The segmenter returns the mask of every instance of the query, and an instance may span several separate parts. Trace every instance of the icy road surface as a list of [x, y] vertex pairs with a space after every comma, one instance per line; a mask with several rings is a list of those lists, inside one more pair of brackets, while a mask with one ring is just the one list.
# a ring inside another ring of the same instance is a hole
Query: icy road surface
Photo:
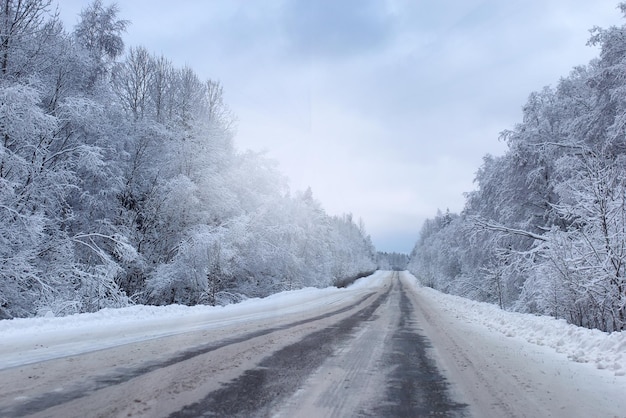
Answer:
[[[378, 272], [346, 289], [302, 289], [223, 308], [193, 307], [135, 307], [70, 317], [0, 321], [0, 417], [26, 416], [75, 417], [94, 416], [238, 416], [315, 417], [384, 416], [569, 417], [626, 417], [626, 378], [622, 370], [626, 348], [622, 334], [600, 334], [572, 327], [559, 321], [503, 312], [489, 306], [443, 295], [420, 287], [409, 273]], [[550, 339], [555, 330], [564, 334]]]

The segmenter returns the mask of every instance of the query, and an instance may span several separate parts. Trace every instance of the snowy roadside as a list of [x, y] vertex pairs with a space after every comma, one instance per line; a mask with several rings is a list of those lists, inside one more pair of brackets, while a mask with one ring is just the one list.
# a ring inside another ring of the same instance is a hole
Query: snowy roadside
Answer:
[[536, 315], [505, 311], [492, 304], [473, 301], [462, 297], [445, 294], [429, 288], [421, 286], [416, 278], [408, 272], [403, 273], [409, 276], [416, 290], [430, 299], [444, 311], [454, 315], [460, 320], [481, 325], [487, 328], [501, 333], [508, 337], [517, 338], [541, 346], [549, 347], [560, 353], [566, 354], [570, 360], [581, 363], [592, 363], [599, 369], [605, 369], [611, 371], [617, 376], [626, 376], [626, 332], [618, 332], [608, 333], [593, 329], [587, 329], [568, 324], [565, 320]]
[[[360, 279], [346, 289], [328, 288], [323, 289], [311, 288], [283, 292], [261, 299], [250, 299], [237, 304], [220, 307], [199, 306], [191, 307], [177, 305], [163, 306], [136, 306], [119, 309], [107, 309], [94, 313], [55, 318], [48, 317], [6, 320], [0, 321], [0, 369], [55, 358], [97, 350], [109, 347], [202, 329], [223, 328], [227, 326], [252, 320], [270, 319], [300, 312], [308, 312], [338, 305], [357, 298], [369, 291], [387, 273], [380, 271], [368, 277]], [[510, 337], [519, 339], [541, 346], [549, 347], [577, 362], [594, 364], [598, 369], [605, 369], [619, 376], [626, 376], [626, 332], [608, 334], [604, 332], [577, 327], [552, 318], [504, 311], [491, 304], [477, 302], [457, 296], [443, 294], [432, 289], [420, 286], [416, 278], [405, 271], [416, 289], [440, 308], [462, 321], [480, 325]]]
[[338, 289], [333, 287], [321, 289], [310, 288], [281, 292], [261, 299], [256, 298], [225, 306], [184, 306], [180, 305], [154, 306], [139, 305], [120, 309], [106, 309], [93, 313], [79, 314], [62, 317], [48, 317], [24, 318], [0, 321], [0, 369], [108, 348], [130, 343], [204, 329], [222, 328], [251, 321], [283, 317], [288, 315], [329, 309], [356, 300], [371, 290], [386, 273], [379, 271], [372, 275], [358, 280], [348, 288]]

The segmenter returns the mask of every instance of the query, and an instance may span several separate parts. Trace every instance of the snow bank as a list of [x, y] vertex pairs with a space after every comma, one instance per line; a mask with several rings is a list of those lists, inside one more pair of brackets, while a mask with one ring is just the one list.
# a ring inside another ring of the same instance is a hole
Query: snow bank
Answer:
[[[265, 319], [342, 303], [348, 298], [355, 300], [378, 286], [380, 279], [386, 276], [389, 272], [378, 271], [372, 275], [358, 280], [348, 288], [308, 288], [278, 293], [262, 299], [249, 299], [240, 303], [222, 307], [169, 305], [165, 306], [145, 306], [141, 305], [118, 309], [104, 309], [96, 313], [80, 314], [56, 318], [52, 317], [0, 320], [0, 368], [71, 355], [134, 342], [201, 329], [217, 328], [256, 319]], [[443, 294], [432, 289], [420, 286], [416, 278], [405, 271], [417, 291], [438, 304], [443, 310], [451, 313], [461, 321], [476, 323], [513, 338], [519, 338], [534, 344], [551, 347], [560, 353], [565, 353], [572, 361], [596, 364], [596, 368], [609, 370], [620, 376], [626, 375], [626, 332], [606, 333], [574, 326], [552, 318], [504, 311], [491, 304], [478, 302], [456, 296]]]
[[88, 352], [109, 347], [202, 329], [218, 328], [251, 320], [266, 319], [345, 303], [347, 299], [357, 299], [371, 290], [386, 273], [377, 272], [372, 275], [358, 280], [348, 288], [338, 289], [333, 287], [321, 289], [309, 288], [282, 292], [263, 298], [254, 298], [226, 306], [185, 306], [181, 305], [153, 306], [138, 305], [120, 309], [103, 309], [97, 312], [71, 315], [63, 317], [43, 317], [0, 320], [0, 369], [8, 367]]
[[550, 347], [561, 353], [565, 354], [573, 361], [584, 363], [594, 363], [598, 369], [605, 369], [613, 371], [617, 376], [626, 376], [626, 332], [618, 332], [608, 333], [593, 329], [587, 329], [568, 324], [565, 320], [542, 316], [505, 311], [493, 304], [478, 302], [457, 296], [444, 294], [433, 289], [421, 286], [416, 278], [406, 271], [405, 274], [411, 277], [416, 291], [424, 295], [438, 304], [443, 310], [454, 314], [460, 320], [472, 323], [477, 323], [510, 337], [519, 338], [537, 345]]

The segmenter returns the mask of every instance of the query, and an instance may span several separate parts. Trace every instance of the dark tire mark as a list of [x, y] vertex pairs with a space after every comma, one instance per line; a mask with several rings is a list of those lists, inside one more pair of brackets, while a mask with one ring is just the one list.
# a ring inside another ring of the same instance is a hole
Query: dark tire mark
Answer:
[[392, 346], [385, 362], [395, 367], [387, 379], [386, 401], [374, 410], [372, 416], [381, 417], [424, 417], [428, 416], [459, 417], [467, 416], [467, 405], [455, 402], [451, 398], [449, 392], [449, 385], [445, 377], [441, 375], [434, 361], [428, 354], [431, 345], [425, 337], [417, 333], [413, 319], [413, 307], [403, 288], [402, 283], [398, 280], [401, 293], [400, 306], [401, 316], [397, 329], [392, 337]]
[[110, 373], [92, 378], [74, 385], [63, 392], [51, 392], [42, 394], [16, 406], [0, 408], [0, 417], [21, 416], [32, 414], [87, 396], [99, 390], [129, 381], [134, 378], [138, 377], [162, 368], [167, 367], [216, 350], [275, 332], [285, 330], [319, 320], [327, 318], [349, 311], [361, 304], [376, 293], [369, 293], [351, 305], [318, 316], [297, 321], [281, 326], [248, 333], [238, 337], [226, 339], [216, 342], [201, 345], [177, 353], [169, 358], [158, 361], [148, 362], [132, 368], [119, 368]]
[[333, 326], [311, 333], [298, 342], [283, 348], [263, 360], [258, 367], [247, 371], [241, 376], [217, 391], [212, 392], [199, 402], [187, 406], [169, 416], [173, 418], [184, 417], [256, 417], [269, 415], [272, 407], [295, 392], [302, 384], [312, 371], [321, 366], [325, 359], [333, 354], [335, 346], [343, 340], [350, 338], [350, 334], [361, 322], [371, 319], [374, 313], [391, 292], [391, 286], [385, 294], [380, 295], [373, 303], [351, 316], [340, 321]]

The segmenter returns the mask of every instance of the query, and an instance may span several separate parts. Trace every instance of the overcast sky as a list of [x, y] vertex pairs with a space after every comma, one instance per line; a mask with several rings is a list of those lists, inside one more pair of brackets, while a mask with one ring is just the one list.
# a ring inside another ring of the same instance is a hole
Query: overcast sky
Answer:
[[[472, 190], [474, 175], [486, 153], [502, 154], [506, 148], [498, 139], [498, 133], [521, 120], [521, 109], [529, 94], [566, 76], [574, 65], [585, 64], [599, 52], [586, 44], [591, 26], [622, 25], [621, 15], [614, 0], [216, 0], [119, 0], [120, 17], [131, 21], [125, 39], [127, 47], [141, 45], [172, 60], [176, 66], [189, 65], [202, 77], [222, 81], [228, 104], [238, 118], [236, 140], [239, 149], [266, 150], [290, 181], [292, 191], [310, 188], [329, 214], [351, 213], [362, 218], [378, 250], [410, 253], [424, 219], [434, 216], [438, 208], [460, 211], [464, 202], [463, 193]], [[80, 11], [90, 2], [82, 0], [60, 0], [61, 16], [71, 30]]]

